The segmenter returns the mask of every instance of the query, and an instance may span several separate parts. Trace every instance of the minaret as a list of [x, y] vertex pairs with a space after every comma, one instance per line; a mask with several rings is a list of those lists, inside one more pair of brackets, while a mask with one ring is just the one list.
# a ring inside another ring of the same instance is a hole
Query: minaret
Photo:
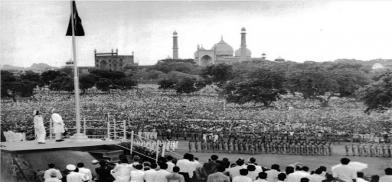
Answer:
[[173, 33], [173, 59], [178, 59], [178, 38], [177, 33], [175, 30]]
[[240, 49], [241, 49], [240, 61], [244, 61], [246, 58], [246, 30], [244, 26], [241, 30], [241, 45]]

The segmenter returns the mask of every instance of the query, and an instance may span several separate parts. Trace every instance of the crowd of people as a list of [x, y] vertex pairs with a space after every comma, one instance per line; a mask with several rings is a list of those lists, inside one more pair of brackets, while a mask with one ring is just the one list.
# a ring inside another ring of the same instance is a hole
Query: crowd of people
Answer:
[[199, 182], [337, 182], [388, 182], [392, 181], [392, 168], [386, 168], [383, 175], [364, 174], [363, 170], [350, 166], [350, 159], [346, 158], [342, 158], [339, 164], [329, 168], [321, 165], [315, 169], [311, 169], [307, 166], [301, 163], [287, 164], [284, 169], [278, 164], [274, 164], [269, 167], [257, 163], [256, 158], [252, 157], [247, 160], [240, 158], [233, 162], [226, 158], [220, 159], [218, 155], [212, 155], [207, 163], [202, 163], [192, 154], [186, 153], [182, 159], [176, 159], [170, 156], [162, 157], [157, 161], [151, 160], [144, 160], [136, 154], [130, 162], [128, 157], [123, 155], [119, 157], [120, 161], [116, 162], [104, 160], [94, 160], [95, 169], [89, 169], [85, 168], [83, 163], [73, 164], [69, 164], [65, 166], [66, 170], [61, 171], [55, 167], [55, 164], [49, 164], [47, 169], [43, 174], [44, 182], [85, 182], [89, 181], [102, 182]]
[[[236, 134], [251, 134], [275, 136], [278, 134], [283, 136], [287, 135], [299, 138], [306, 138], [330, 141], [342, 140], [372, 140], [379, 143], [385, 143], [390, 142], [391, 129], [389, 121], [390, 117], [387, 113], [382, 114], [374, 113], [370, 115], [363, 113], [363, 106], [355, 101], [337, 99], [330, 101], [333, 107], [325, 108], [319, 107], [317, 101], [306, 100], [295, 98], [287, 98], [274, 103], [275, 108], [263, 108], [249, 104], [241, 105], [223, 103], [217, 96], [212, 97], [206, 96], [183, 96], [159, 93], [150, 88], [146, 89], [113, 92], [109, 94], [86, 94], [81, 96], [81, 116], [87, 120], [93, 120], [97, 122], [88, 122], [89, 131], [95, 128], [105, 128], [108, 116], [118, 121], [127, 120], [129, 130], [140, 131], [150, 131], [155, 128], [159, 136], [168, 137], [181, 137], [188, 138], [198, 134], [200, 138], [203, 133]], [[50, 112], [52, 108], [57, 108], [65, 123], [65, 127], [72, 131], [74, 127], [74, 109], [73, 94], [39, 92], [30, 100], [17, 103], [7, 102], [2, 103], [3, 112], [1, 113], [2, 127], [5, 131], [25, 132], [27, 139], [34, 139], [32, 109], [40, 110], [43, 117], [45, 128], [49, 129]]]

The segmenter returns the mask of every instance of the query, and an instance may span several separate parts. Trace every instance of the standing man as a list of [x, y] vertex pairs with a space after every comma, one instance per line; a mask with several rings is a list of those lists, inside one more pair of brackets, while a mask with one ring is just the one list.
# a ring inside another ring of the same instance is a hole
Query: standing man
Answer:
[[56, 142], [59, 142], [64, 141], [63, 138], [63, 134], [65, 131], [64, 127], [64, 123], [61, 116], [57, 113], [55, 113], [55, 109], [52, 109], [51, 122], [53, 122], [53, 133], [55, 134], [55, 138]]
[[38, 143], [39, 144], [45, 144], [46, 133], [43, 121], [43, 119], [39, 111], [35, 110], [34, 113], [34, 128], [35, 132], [36, 140]]

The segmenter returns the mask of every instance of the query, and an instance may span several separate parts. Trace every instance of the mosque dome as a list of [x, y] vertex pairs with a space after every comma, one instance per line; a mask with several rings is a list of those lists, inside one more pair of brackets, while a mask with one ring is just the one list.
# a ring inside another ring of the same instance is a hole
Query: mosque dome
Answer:
[[[245, 57], [251, 57], [251, 52], [248, 48], [244, 48], [245, 50]], [[237, 57], [241, 57], [241, 49], [243, 48], [240, 48], [235, 51], [235, 56]]]
[[234, 52], [232, 47], [230, 45], [223, 41], [223, 39], [222, 37], [221, 41], [215, 44], [212, 49], [216, 51], [215, 52], [216, 56], [233, 56], [233, 52]]

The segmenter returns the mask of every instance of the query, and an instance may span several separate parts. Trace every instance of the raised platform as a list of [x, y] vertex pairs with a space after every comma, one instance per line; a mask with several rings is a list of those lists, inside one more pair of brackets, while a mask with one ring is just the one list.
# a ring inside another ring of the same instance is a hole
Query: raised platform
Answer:
[[15, 152], [21, 151], [42, 150], [46, 150], [70, 148], [90, 147], [94, 146], [109, 145], [117, 145], [123, 142], [119, 141], [106, 140], [94, 139], [89, 139], [85, 141], [75, 141], [66, 139], [65, 141], [60, 142], [56, 142], [53, 140], [47, 140], [45, 144], [39, 144], [35, 141], [12, 142], [1, 142], [0, 145], [0, 150], [4, 151]]

